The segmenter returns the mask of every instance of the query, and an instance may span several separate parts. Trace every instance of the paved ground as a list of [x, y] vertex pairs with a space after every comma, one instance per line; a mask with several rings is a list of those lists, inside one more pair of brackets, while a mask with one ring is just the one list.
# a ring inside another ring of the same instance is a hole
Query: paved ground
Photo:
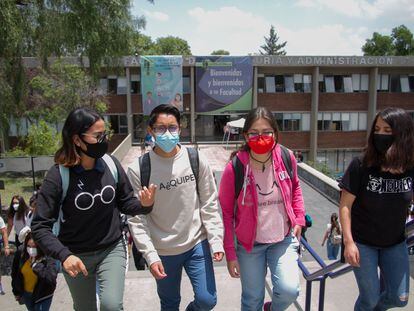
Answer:
[[[154, 280], [148, 271], [135, 271], [131, 262], [126, 281], [126, 288], [124, 298], [124, 310], [159, 310], [159, 304]], [[302, 182], [302, 188], [307, 212], [311, 214], [313, 219], [313, 225], [307, 232], [308, 241], [323, 259], [326, 259], [326, 249], [320, 246], [330, 214], [338, 209], [337, 207], [306, 184]], [[336, 279], [328, 279], [326, 285], [325, 311], [344, 311], [351, 310], [357, 295], [357, 289], [353, 274], [349, 273]], [[215, 266], [216, 281], [218, 290], [218, 302], [215, 310], [221, 311], [228, 310], [240, 310], [240, 280], [230, 278], [224, 263], [220, 263]], [[212, 168], [216, 173], [216, 178], [220, 178], [220, 172], [229, 158], [230, 150], [225, 150], [220, 146], [200, 146], [200, 150], [208, 158]], [[65, 282], [60, 274], [58, 281], [58, 285], [51, 309], [61, 311], [72, 310], [72, 301]], [[6, 296], [0, 296], [0, 311], [25, 310], [16, 304], [11, 294], [10, 277], [1, 278], [6, 291]], [[182, 304], [179, 310], [184, 310], [186, 305], [192, 298], [192, 289], [187, 277], [183, 276], [182, 288]], [[305, 280], [301, 277], [301, 293], [296, 305], [290, 307], [288, 311], [304, 309], [306, 285]], [[122, 163], [125, 169], [141, 153], [141, 149], [133, 147], [124, 159]], [[318, 310], [318, 300], [319, 284], [315, 283], [312, 289], [312, 310]], [[306, 252], [301, 259], [311, 271], [318, 269], [317, 265]], [[411, 290], [409, 306], [397, 310], [414, 310], [414, 294]], [[411, 289], [414, 285], [414, 256], [411, 257]], [[270, 297], [267, 291], [266, 298]]]

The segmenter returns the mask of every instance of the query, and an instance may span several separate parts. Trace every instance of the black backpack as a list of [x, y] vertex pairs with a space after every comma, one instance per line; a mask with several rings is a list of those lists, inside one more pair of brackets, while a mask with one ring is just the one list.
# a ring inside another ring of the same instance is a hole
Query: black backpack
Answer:
[[[141, 186], [142, 187], [146, 186], [147, 187], [149, 186], [149, 182], [151, 173], [151, 164], [150, 160], [149, 153], [145, 153], [145, 154], [139, 157], [140, 176]], [[199, 159], [198, 150], [194, 148], [186, 148], [187, 150], [191, 168], [193, 173], [195, 177], [196, 183], [197, 194], [199, 194], [198, 184], [199, 170]]]
[[[238, 157], [234, 156], [232, 160], [232, 166], [234, 171], [235, 177], [235, 196], [236, 202], [238, 197], [243, 186], [244, 178], [244, 167], [242, 163]], [[290, 156], [289, 151], [287, 148], [282, 145], [280, 145], [281, 150], [281, 154], [284, 165], [291, 180], [293, 180], [293, 173], [292, 164]]]

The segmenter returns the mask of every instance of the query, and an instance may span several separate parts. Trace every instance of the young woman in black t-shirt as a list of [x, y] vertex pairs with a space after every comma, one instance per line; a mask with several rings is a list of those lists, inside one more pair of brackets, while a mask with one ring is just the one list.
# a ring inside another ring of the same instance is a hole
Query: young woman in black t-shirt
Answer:
[[[123, 295], [127, 256], [126, 242], [123, 238], [120, 213], [130, 215], [145, 214], [151, 212], [154, 193], [154, 189], [139, 191], [139, 200], [135, 197], [131, 184], [118, 160], [106, 154], [108, 147], [108, 140], [103, 117], [89, 108], [78, 108], [71, 112], [67, 118], [62, 131], [62, 146], [55, 155], [55, 164], [49, 171], [43, 183], [37, 199], [37, 207], [33, 217], [32, 225], [33, 237], [45, 254], [61, 261], [65, 278], [72, 296], [75, 310], [96, 310], [96, 290], [97, 284], [101, 310], [123, 310]], [[57, 220], [61, 227], [57, 238], [52, 232], [52, 227]], [[64, 171], [69, 173], [68, 179], [64, 178]]]
[[[359, 289], [359, 296], [355, 304], [355, 310], [386, 310], [393, 307], [402, 307], [407, 304], [409, 295], [409, 264], [405, 233], [405, 225], [409, 204], [413, 198], [414, 160], [414, 127], [412, 118], [401, 108], [388, 108], [376, 114], [370, 133], [367, 146], [362, 158], [355, 158], [350, 164], [340, 184], [342, 191], [340, 206], [340, 219], [342, 227], [345, 248], [344, 252], [345, 260], [354, 267], [354, 271]], [[378, 266], [385, 282], [385, 289], [381, 292], [378, 271]]]

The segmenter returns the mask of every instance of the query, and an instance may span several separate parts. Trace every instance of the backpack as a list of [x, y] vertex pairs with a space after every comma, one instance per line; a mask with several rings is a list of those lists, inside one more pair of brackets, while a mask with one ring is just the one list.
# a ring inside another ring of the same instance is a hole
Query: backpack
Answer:
[[[139, 157], [140, 177], [141, 187], [148, 187], [151, 173], [151, 165], [149, 153], [145, 153], [145, 154]], [[199, 195], [198, 183], [199, 171], [199, 159], [198, 150], [194, 148], [187, 148], [186, 147], [192, 171], [195, 177], [197, 194]]]
[[308, 214], [306, 214], [305, 217], [305, 223], [306, 227], [311, 227], [313, 223], [312, 217]]
[[[232, 160], [232, 166], [234, 171], [235, 177], [235, 196], [236, 202], [238, 197], [243, 186], [244, 180], [244, 167], [242, 163], [238, 157], [234, 156]], [[284, 165], [291, 180], [293, 179], [293, 173], [292, 164], [290, 156], [289, 151], [285, 146], [281, 145], [280, 146], [281, 150], [281, 154]]]
[[[58, 220], [53, 224], [52, 232], [57, 236], [60, 231], [60, 223], [63, 218], [62, 204], [66, 196], [69, 185], [70, 177], [70, 173], [69, 168], [59, 164], [59, 172], [61, 177], [62, 185], [62, 196], [60, 201], [59, 212]], [[115, 163], [113, 159], [106, 153], [102, 158], [110, 170], [113, 177], [117, 185], [119, 180], [118, 175], [118, 171]]]

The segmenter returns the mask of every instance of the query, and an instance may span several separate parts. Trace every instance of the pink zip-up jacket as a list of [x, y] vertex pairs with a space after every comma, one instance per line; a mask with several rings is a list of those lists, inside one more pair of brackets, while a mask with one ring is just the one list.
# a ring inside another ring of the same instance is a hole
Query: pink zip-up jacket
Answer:
[[[258, 215], [258, 199], [254, 177], [249, 164], [249, 154], [245, 151], [239, 151], [236, 155], [244, 165], [244, 181], [243, 186], [237, 198], [237, 204], [236, 215], [234, 215], [235, 207], [235, 176], [231, 160], [226, 166], [221, 179], [219, 193], [219, 199], [222, 210], [224, 229], [224, 247], [227, 261], [237, 260], [235, 245], [235, 235], [238, 242], [245, 248], [247, 252], [251, 252], [255, 241]], [[305, 226], [305, 212], [302, 194], [297, 173], [297, 163], [295, 157], [289, 151], [292, 164], [293, 174], [293, 180], [291, 180], [282, 160], [280, 145], [276, 145], [272, 153], [273, 167], [275, 171], [275, 176], [280, 187], [286, 211], [288, 217], [292, 228], [296, 225]]]

